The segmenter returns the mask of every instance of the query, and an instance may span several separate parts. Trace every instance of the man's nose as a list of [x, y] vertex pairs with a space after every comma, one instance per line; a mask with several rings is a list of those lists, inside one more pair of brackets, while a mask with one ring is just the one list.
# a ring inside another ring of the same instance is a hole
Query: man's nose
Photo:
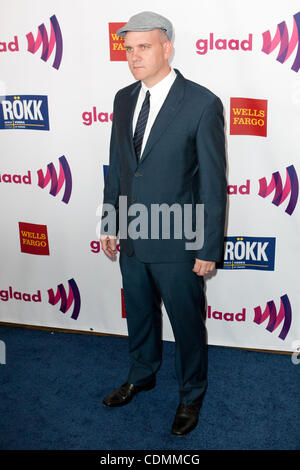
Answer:
[[132, 56], [132, 60], [135, 62], [140, 60], [140, 55], [138, 49], [133, 49]]

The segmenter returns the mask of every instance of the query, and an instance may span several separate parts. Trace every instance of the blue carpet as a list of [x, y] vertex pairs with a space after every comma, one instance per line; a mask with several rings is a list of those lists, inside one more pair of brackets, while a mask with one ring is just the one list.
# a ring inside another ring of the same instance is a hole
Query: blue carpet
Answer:
[[209, 385], [200, 416], [198, 427], [186, 436], [179, 438], [171, 434], [170, 430], [178, 402], [177, 383], [174, 372], [174, 342], [164, 342], [163, 352], [164, 360], [157, 377], [157, 385], [153, 390], [139, 394], [125, 407], [110, 409], [102, 406], [102, 398], [125, 381], [129, 364], [127, 352], [127, 338], [109, 337], [84, 334], [62, 333], [0, 326], [0, 339], [6, 343], [6, 364], [0, 365], [0, 449], [74, 449], [129, 450], [133, 449], [154, 450], [248, 449], [271, 450], [291, 450], [300, 449], [300, 366], [292, 364], [290, 356], [209, 346]]

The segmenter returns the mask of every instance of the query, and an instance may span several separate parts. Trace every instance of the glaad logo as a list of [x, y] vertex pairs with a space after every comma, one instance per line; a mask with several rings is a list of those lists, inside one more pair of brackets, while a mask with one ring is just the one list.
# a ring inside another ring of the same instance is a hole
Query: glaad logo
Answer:
[[[71, 171], [69, 165], [65, 156], [59, 157], [59, 163], [60, 167], [59, 172], [59, 176], [57, 176], [57, 173], [53, 163], [48, 163], [47, 168], [45, 175], [41, 169], [37, 171], [38, 183], [37, 183], [40, 188], [44, 189], [48, 184], [51, 180], [50, 193], [53, 196], [57, 196], [65, 182], [65, 189], [62, 201], [67, 204], [70, 199], [72, 191], [72, 180]], [[32, 177], [31, 172], [32, 171], [28, 170], [27, 174], [23, 175], [20, 174], [0, 173], [0, 183], [20, 184], [31, 185], [32, 183]]]
[[210, 319], [220, 320], [229, 321], [237, 321], [241, 322], [241, 321], [245, 322], [246, 320], [246, 308], [242, 308], [242, 311], [237, 313], [229, 312], [223, 312], [215, 310], [214, 311], [210, 305], [208, 305], [207, 310], [207, 318]]
[[230, 269], [232, 270], [237, 269], [274, 270], [275, 248], [275, 238], [257, 237], [225, 237], [224, 258], [223, 263], [217, 263], [217, 269]]
[[280, 308], [278, 314], [276, 308], [274, 301], [268, 301], [265, 309], [263, 313], [260, 306], [254, 307], [254, 322], [259, 325], [263, 323], [266, 319], [269, 319], [266, 329], [270, 332], [274, 332], [275, 329], [283, 322], [282, 328], [280, 333], [279, 338], [283, 340], [285, 339], [290, 329], [292, 318], [292, 311], [290, 302], [287, 294], [280, 297]]
[[96, 106], [93, 106], [92, 111], [86, 111], [82, 113], [83, 124], [86, 126], [90, 126], [94, 123], [96, 122], [107, 123], [112, 122], [113, 118], [113, 113], [104, 112], [100, 112], [98, 113]]
[[[37, 35], [35, 40], [32, 32], [29, 32], [26, 36], [28, 46], [26, 50], [34, 55], [42, 45], [41, 59], [46, 62], [48, 61], [53, 52], [55, 45], [55, 54], [52, 66], [58, 70], [61, 64], [63, 49], [63, 43], [61, 30], [57, 19], [54, 14], [50, 19], [50, 39], [44, 24], [39, 25]], [[19, 44], [18, 37], [14, 35], [14, 40], [7, 43], [5, 42], [0, 42], [0, 52], [19, 52]]]
[[288, 205], [285, 210], [286, 214], [292, 215], [294, 211], [297, 204], [299, 189], [299, 185], [296, 171], [293, 164], [286, 168], [286, 179], [284, 187], [283, 186], [282, 179], [278, 171], [273, 173], [270, 183], [268, 185], [265, 177], [261, 178], [259, 181], [260, 186], [258, 195], [265, 198], [275, 191], [272, 202], [272, 204], [278, 206], [282, 204], [288, 196], [290, 196]]
[[20, 129], [43, 130], [49, 130], [48, 103], [47, 96], [37, 95], [8, 95], [6, 96], [0, 96], [0, 129]]
[[17, 300], [27, 302], [40, 302], [42, 301], [41, 296], [41, 291], [37, 290], [36, 294], [32, 294], [24, 292], [18, 291], [14, 291], [13, 287], [9, 285], [8, 291], [7, 289], [3, 290], [0, 290], [0, 300], [4, 302], [8, 302], [10, 300]]
[[[66, 291], [62, 283], [58, 285], [56, 294], [55, 295], [53, 289], [48, 289], [48, 303], [54, 306], [61, 300], [60, 312], [66, 313], [71, 307], [73, 304], [73, 310], [71, 318], [76, 320], [80, 312], [81, 303], [81, 299], [79, 290], [77, 284], [73, 278], [68, 281], [69, 289], [69, 293], [67, 297]], [[40, 290], [37, 290], [33, 295], [27, 292], [15, 291], [13, 287], [11, 286], [7, 289], [0, 290], [0, 301], [7, 302], [11, 300], [15, 300], [25, 302], [33, 302], [38, 303], [42, 302], [42, 295]]]
[[71, 196], [72, 188], [72, 180], [71, 171], [69, 165], [65, 156], [61, 156], [59, 159], [59, 176], [58, 176], [54, 165], [52, 162], [47, 165], [47, 170], [45, 176], [41, 169], [37, 171], [38, 177], [38, 186], [44, 189], [49, 183], [51, 181], [50, 191], [50, 195], [55, 196], [59, 193], [64, 183], [65, 183], [65, 188], [62, 200], [64, 203], [68, 204]]
[[277, 25], [276, 32], [272, 40], [271, 35], [269, 30], [264, 32], [262, 35], [263, 37], [263, 41], [262, 52], [268, 54], [272, 53], [275, 48], [280, 44], [280, 48], [276, 60], [282, 64], [289, 58], [297, 46], [298, 46], [297, 52], [292, 65], [291, 70], [298, 72], [300, 68], [300, 11], [293, 16], [293, 29], [292, 34], [290, 39], [286, 23], [284, 21]]
[[68, 297], [65, 288], [63, 284], [59, 284], [57, 287], [57, 291], [55, 296], [53, 289], [48, 290], [49, 299], [49, 303], [54, 306], [61, 300], [60, 309], [61, 313], [66, 313], [70, 308], [73, 304], [73, 311], [71, 317], [72, 319], [77, 320], [80, 312], [81, 302], [80, 293], [77, 284], [73, 278], [69, 280], [68, 279], [69, 291]]
[[238, 39], [228, 39], [222, 38], [214, 39], [214, 33], [209, 33], [209, 39], [198, 39], [196, 43], [196, 50], [197, 54], [203, 55], [207, 54], [208, 50], [214, 50], [212, 49], [221, 50], [235, 50], [252, 51], [252, 39], [253, 35], [251, 34], [248, 35], [248, 39], [245, 39], [241, 41]]

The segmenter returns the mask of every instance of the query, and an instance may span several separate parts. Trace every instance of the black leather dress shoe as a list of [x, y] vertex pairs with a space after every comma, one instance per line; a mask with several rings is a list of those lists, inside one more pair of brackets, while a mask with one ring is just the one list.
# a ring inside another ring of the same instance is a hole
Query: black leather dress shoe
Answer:
[[150, 390], [155, 387], [155, 380], [144, 386], [137, 386], [133, 384], [125, 383], [122, 386], [115, 390], [103, 399], [103, 404], [109, 407], [113, 407], [122, 406], [128, 404], [137, 393], [141, 391], [146, 391]]
[[179, 404], [176, 413], [172, 427], [171, 433], [177, 436], [183, 436], [191, 431], [197, 426], [198, 422], [199, 413], [201, 406], [199, 405], [189, 405]]

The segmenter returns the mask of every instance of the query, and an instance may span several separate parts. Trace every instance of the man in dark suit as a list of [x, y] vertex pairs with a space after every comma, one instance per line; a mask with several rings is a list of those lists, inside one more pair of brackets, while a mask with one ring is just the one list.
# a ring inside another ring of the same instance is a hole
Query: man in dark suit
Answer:
[[[223, 108], [220, 99], [207, 89], [184, 78], [180, 72], [171, 68], [168, 62], [172, 52], [172, 25], [169, 20], [155, 13], [145, 12], [133, 16], [125, 26], [118, 31], [118, 35], [123, 36], [129, 66], [136, 82], [118, 92], [115, 98], [110, 150], [110, 162], [104, 190], [104, 207], [101, 234], [102, 249], [112, 259], [116, 253], [116, 238], [120, 229], [120, 266], [122, 274], [131, 366], [125, 383], [104, 398], [103, 403], [110, 407], [126, 405], [139, 392], [152, 389], [162, 360], [161, 302], [163, 302], [170, 320], [175, 340], [175, 365], [179, 388], [179, 401], [171, 431], [174, 435], [181, 436], [191, 431], [197, 425], [199, 412], [207, 386], [207, 350], [205, 320], [205, 302], [202, 277], [215, 269], [215, 262], [222, 259], [226, 202], [225, 151]], [[203, 243], [188, 244], [191, 238], [185, 231], [185, 221], [176, 215], [186, 215], [187, 207], [191, 208], [188, 219], [193, 228], [193, 235], [198, 231], [197, 207], [203, 207]], [[159, 216], [169, 215], [168, 224], [157, 227], [157, 219], [153, 220], [158, 208], [162, 210]], [[116, 213], [116, 223], [109, 226], [108, 217]], [[134, 214], [144, 215], [134, 219]], [[128, 204], [125, 211], [123, 200]]]

